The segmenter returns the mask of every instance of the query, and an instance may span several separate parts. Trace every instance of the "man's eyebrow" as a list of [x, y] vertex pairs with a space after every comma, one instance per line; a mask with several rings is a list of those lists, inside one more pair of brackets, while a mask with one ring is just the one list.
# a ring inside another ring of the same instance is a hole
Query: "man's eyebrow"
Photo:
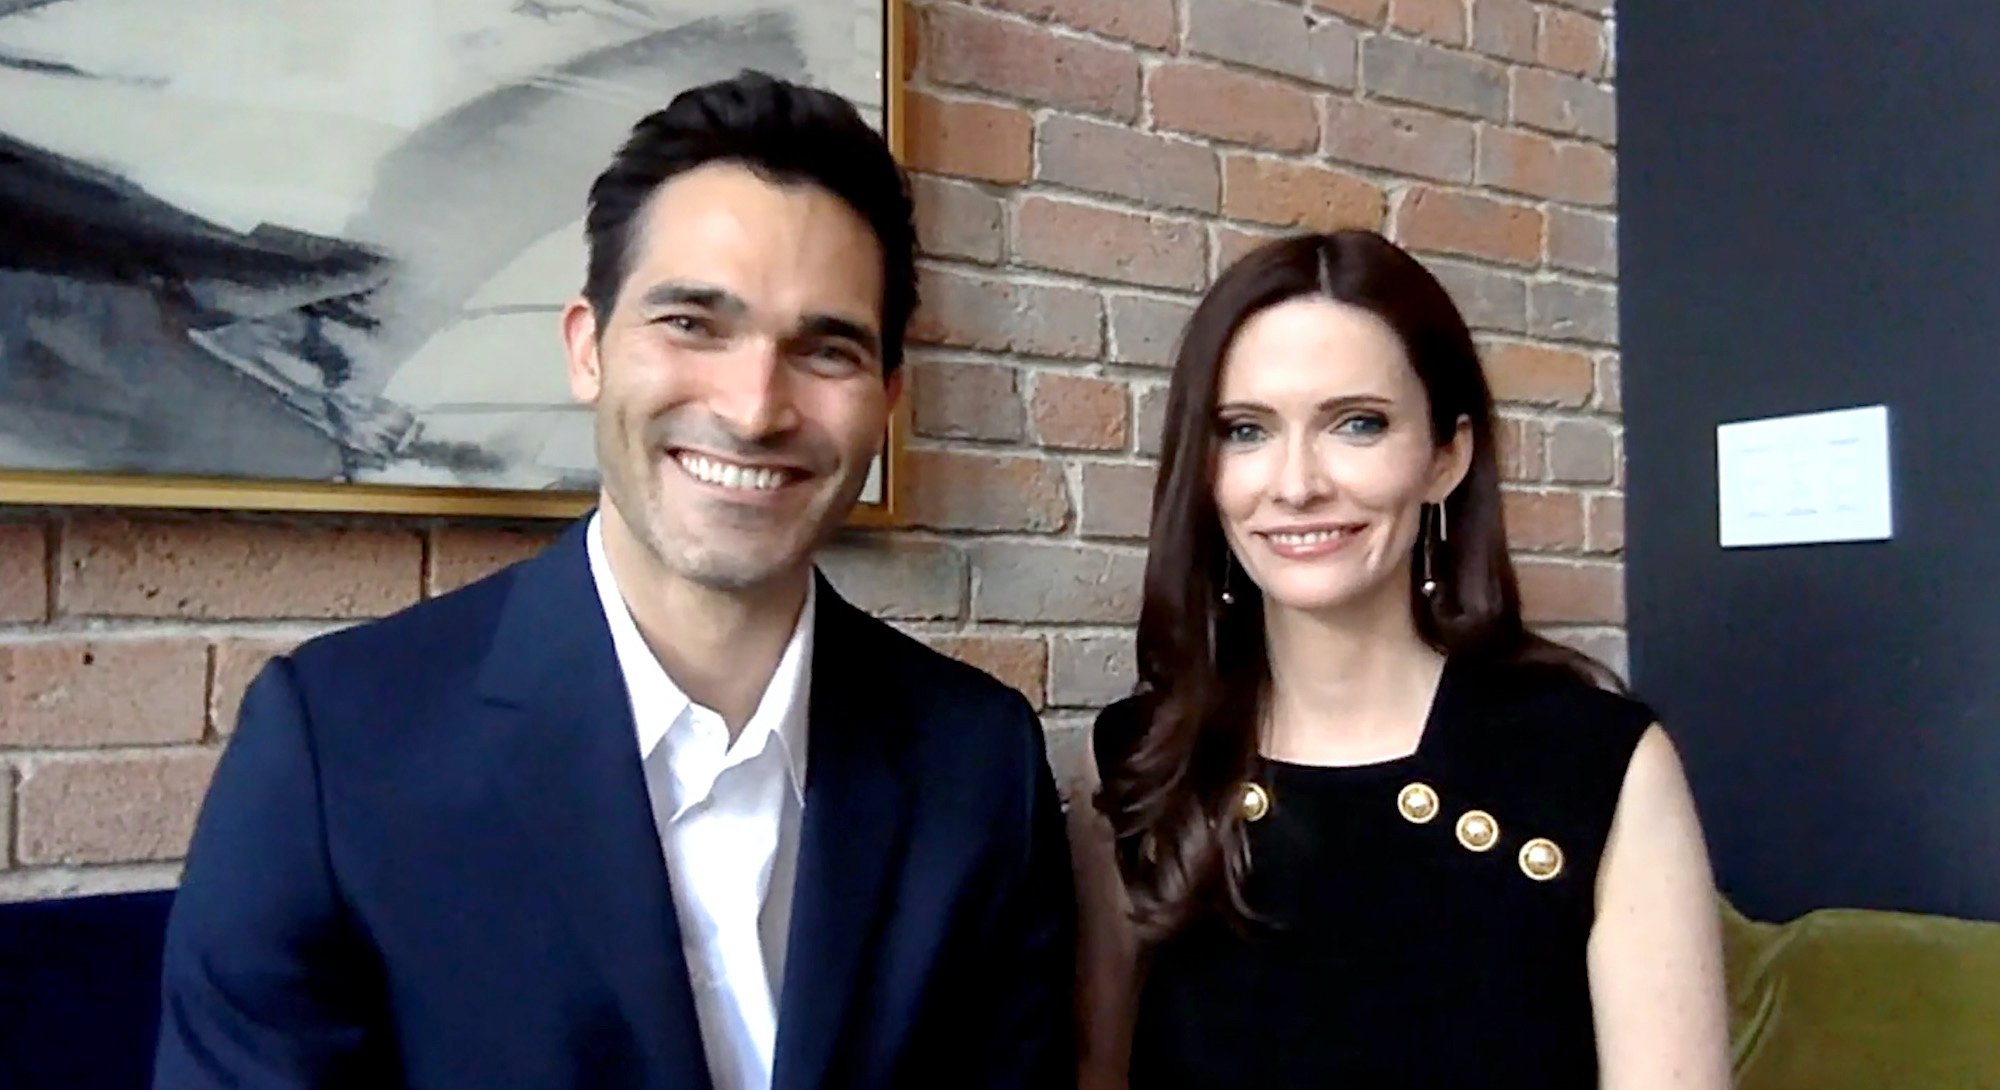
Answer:
[[840, 338], [853, 341], [871, 355], [878, 355], [880, 351], [880, 339], [874, 331], [856, 321], [833, 315], [817, 314], [806, 316], [800, 323], [797, 330], [798, 336]]
[[666, 282], [649, 287], [640, 298], [640, 305], [648, 310], [680, 305], [690, 305], [732, 316], [748, 312], [747, 304], [739, 297], [727, 290], [708, 285], [677, 282]]
[[[642, 309], [653, 310], [679, 306], [694, 306], [732, 318], [746, 316], [750, 310], [748, 303], [733, 292], [711, 285], [683, 282], [666, 282], [649, 287], [641, 296], [639, 304]], [[879, 334], [861, 322], [834, 314], [810, 314], [801, 319], [792, 335], [796, 337], [840, 338], [852, 341], [871, 355], [880, 355], [881, 341]]]

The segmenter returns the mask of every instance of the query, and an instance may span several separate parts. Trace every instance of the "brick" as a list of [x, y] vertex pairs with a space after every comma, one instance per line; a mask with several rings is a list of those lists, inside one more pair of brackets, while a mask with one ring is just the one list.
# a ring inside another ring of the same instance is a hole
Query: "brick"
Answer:
[[1617, 220], [1612, 216], [1557, 207], [1549, 210], [1547, 261], [1555, 267], [1612, 277], [1617, 275]]
[[1493, 343], [1482, 350], [1489, 385], [1496, 401], [1583, 408], [1589, 401], [1594, 387], [1594, 364], [1588, 356], [1569, 350], [1515, 343]]
[[[0, 873], [11, 869], [14, 863], [14, 830], [15, 796], [14, 769], [6, 763], [0, 763]], [[10, 900], [4, 893], [0, 893], [0, 903]]]
[[1157, 472], [1153, 465], [1092, 464], [1082, 466], [1082, 498], [1078, 529], [1084, 538], [1142, 540], [1148, 536], [1152, 493]]
[[972, 609], [975, 618], [983, 621], [1047, 624], [1077, 623], [1100, 624], [1128, 624], [1137, 621], [1144, 562], [1137, 550], [1118, 550], [1082, 545], [986, 542], [972, 548], [975, 576]]
[[300, 639], [280, 637], [246, 636], [218, 638], [211, 649], [211, 680], [206, 709], [208, 723], [219, 735], [234, 734], [244, 695], [258, 674], [273, 657], [288, 653], [298, 646]]
[[1233, 153], [1225, 158], [1223, 166], [1223, 212], [1230, 217], [1285, 227], [1300, 227], [1324, 232], [1351, 227], [1380, 229], [1386, 217], [1386, 196], [1378, 185], [1354, 174], [1321, 166]]
[[1587, 144], [1559, 142], [1538, 134], [1488, 127], [1481, 132], [1477, 177], [1481, 184], [1504, 190], [1576, 204], [1599, 207], [1611, 205], [1615, 199], [1615, 160], [1607, 149]]
[[1523, 333], [1527, 330], [1528, 283], [1519, 276], [1483, 267], [1436, 259], [1427, 259], [1424, 264], [1449, 292], [1469, 326], [1476, 330]]
[[1173, 42], [1175, 28], [1174, 0], [989, 0], [988, 7], [1006, 10], [1156, 49], [1165, 49]]
[[973, 185], [918, 174], [911, 177], [919, 251], [933, 257], [958, 258], [988, 264], [999, 263], [1004, 253], [1004, 202]]
[[1000, 457], [940, 451], [905, 451], [907, 521], [910, 526], [952, 531], [1051, 533], [1067, 527], [1071, 509], [1067, 487], [1058, 464], [1038, 458]]
[[1022, 264], [1124, 283], [1189, 290], [1200, 289], [1206, 278], [1204, 236], [1199, 227], [1187, 221], [1105, 208], [1041, 196], [1023, 197], [1014, 212], [1012, 254]]
[[1310, 94], [1268, 77], [1233, 71], [1201, 62], [1167, 61], [1151, 71], [1147, 84], [1153, 127], [1197, 135], [1278, 152], [1311, 152], [1319, 140], [1319, 116]]
[[1507, 490], [1502, 493], [1504, 519], [1510, 548], [1529, 550], [1574, 550], [1582, 548], [1585, 542], [1585, 508], [1581, 495], [1567, 491], [1523, 491]]
[[1006, 636], [975, 635], [971, 636], [929, 636], [924, 641], [938, 651], [983, 671], [1023, 694], [1037, 711], [1047, 705], [1049, 661], [1048, 645], [1043, 638], [1032, 636]]
[[40, 522], [0, 523], [0, 623], [45, 620], [49, 613], [49, 594], [47, 530]]
[[1155, 458], [1161, 454], [1169, 387], [1162, 384], [1154, 384], [1135, 389], [1134, 427], [1136, 438], [1135, 448], [1139, 454]]
[[1389, 14], [1389, 25], [1406, 33], [1445, 45], [1461, 46], [1467, 43], [1467, 0], [1393, 0]]
[[555, 539], [561, 529], [549, 527], [531, 529], [482, 527], [442, 527], [433, 531], [430, 539], [427, 590], [431, 596], [441, 595], [470, 584], [508, 566], [530, 558], [546, 549]]
[[1586, 547], [1593, 553], [1622, 553], [1625, 546], [1625, 512], [1624, 497], [1617, 495], [1590, 496], [1588, 507], [1588, 529]]
[[935, 6], [924, 9], [924, 62], [931, 80], [941, 84], [971, 88], [1066, 109], [1134, 121], [1139, 117], [1140, 65], [1132, 50], [1078, 38], [1052, 35], [1032, 25], [963, 8]]
[[1552, 423], [1548, 429], [1548, 454], [1550, 478], [1561, 483], [1608, 484], [1614, 480], [1616, 473], [1616, 454], [1613, 433], [1608, 425], [1597, 421], [1565, 420]]
[[1243, 257], [1269, 242], [1286, 237], [1294, 232], [1267, 228], [1246, 228], [1223, 224], [1215, 224], [1210, 226], [1212, 267], [1212, 275], [1218, 277]]
[[1506, 119], [1508, 90], [1505, 68], [1487, 58], [1400, 39], [1377, 36], [1362, 42], [1362, 77], [1365, 90], [1370, 96], [1498, 121]]
[[1061, 716], [1044, 716], [1042, 730], [1048, 759], [1057, 790], [1066, 812], [1089, 804], [1088, 793], [1094, 789], [1096, 779], [1090, 751], [1091, 718], [1073, 715]]
[[1612, 12], [1614, 5], [1614, 0], [1545, 0], [1550, 4], [1578, 11], [1604, 16], [1609, 16]]
[[1031, 414], [1036, 441], [1046, 447], [1079, 450], [1123, 450], [1129, 445], [1129, 420], [1126, 388], [1122, 383], [1078, 375], [1043, 373], [1035, 377], [1031, 397]]
[[1619, 337], [1619, 317], [1616, 288], [1609, 285], [1548, 281], [1532, 285], [1529, 303], [1530, 331], [1551, 339], [1607, 345], [1617, 345]]
[[1112, 362], [1165, 369], [1173, 366], [1179, 338], [1194, 310], [1194, 303], [1185, 300], [1107, 292], [1106, 303], [1110, 335], [1109, 358]]
[[897, 536], [842, 534], [818, 552], [815, 562], [837, 591], [860, 609], [878, 617], [895, 620], [957, 620], [964, 614], [968, 566], [965, 555], [952, 545]]
[[1539, 40], [1539, 58], [1542, 64], [1558, 70], [1593, 79], [1602, 78], [1606, 73], [1608, 46], [1606, 30], [1602, 21], [1589, 15], [1552, 7], [1543, 9]]
[[916, 434], [933, 438], [959, 438], [1016, 443], [1026, 437], [1026, 413], [1015, 368], [987, 363], [923, 363], [916, 368], [912, 385], [913, 423]]
[[0, 645], [0, 748], [83, 748], [119, 744], [158, 744], [199, 741], [205, 728], [206, 646], [198, 639], [179, 637], [150, 638], [58, 639]]
[[1503, 60], [1526, 63], [1537, 60], [1537, 10], [1529, 0], [1474, 0], [1472, 7], [1472, 43], [1475, 50]]
[[1617, 132], [1615, 102], [1611, 92], [1597, 85], [1568, 75], [1530, 68], [1517, 68], [1512, 73], [1512, 118], [1518, 124], [1564, 136], [1574, 136], [1604, 144], [1615, 144]]
[[1220, 187], [1219, 168], [1215, 152], [1199, 144], [1060, 113], [1045, 118], [1038, 129], [1038, 177], [1042, 180], [1092, 192], [1129, 198], [1140, 203], [1213, 213], [1218, 207]]
[[[1352, 88], [1353, 29], [1342, 24], [1326, 24], [1347, 41], [1350, 66], [1344, 83], [1331, 82], [1343, 76], [1338, 63], [1329, 71], [1317, 59], [1310, 19], [1294, 5], [1282, 5], [1271, 0], [1187, 0], [1186, 52], [1302, 80]], [[1329, 52], [1338, 53], [1337, 43]]]
[[1330, 20], [1310, 20], [1311, 27], [1308, 33], [1308, 46], [1314, 68], [1313, 82], [1321, 88], [1343, 91], [1352, 91], [1359, 84], [1360, 33], [1347, 23]]
[[905, 96], [907, 118], [905, 159], [912, 170], [1011, 184], [1024, 182], [1031, 174], [1033, 118], [1025, 111], [1011, 106], [946, 99], [911, 90]]
[[421, 588], [424, 550], [416, 533], [397, 530], [222, 521], [146, 522], [107, 517], [80, 519], [65, 526], [60, 539], [56, 608], [64, 616], [174, 617], [196, 619], [253, 618], [357, 618], [383, 615], [416, 602]]
[[1558, 629], [1540, 633], [1588, 656], [1622, 678], [1629, 678], [1630, 673], [1628, 641], [1625, 633], [1617, 629], [1595, 628], [1591, 629]]
[[1514, 482], [1539, 482], [1546, 477], [1546, 434], [1539, 421], [1502, 416], [1496, 420], [1496, 440], [1499, 468], [1503, 480]]
[[1524, 558], [1516, 563], [1523, 603], [1524, 619], [1531, 624], [1617, 624], [1626, 619], [1622, 568], [1612, 565], [1583, 565]]
[[1510, 264], [1534, 267], [1542, 258], [1547, 219], [1540, 209], [1521, 203], [1497, 200], [1471, 193], [1416, 186], [1406, 191], [1396, 219], [1400, 242], [1411, 249], [1479, 257]]
[[1097, 293], [1072, 287], [1028, 283], [930, 267], [920, 269], [921, 305], [911, 327], [911, 339], [920, 343], [1052, 357], [1097, 358], [1102, 350], [1101, 305]]
[[17, 789], [19, 858], [23, 865], [68, 865], [161, 860], [184, 857], [196, 816], [220, 751], [190, 749], [138, 754], [109, 754], [38, 763], [28, 768]]
[[1475, 126], [1468, 122], [1431, 113], [1351, 100], [1335, 99], [1328, 101], [1323, 148], [1330, 160], [1438, 181], [1468, 183], [1474, 179], [1477, 158]]
[[1608, 354], [1598, 359], [1596, 381], [1597, 401], [1595, 407], [1601, 411], [1615, 414], [1622, 413], [1622, 385], [1620, 361], [1616, 354]]
[[1310, 6], [1317, 10], [1331, 12], [1358, 24], [1374, 27], [1383, 25], [1389, 6], [1389, 0], [1311, 0]]
[[1054, 639], [1050, 675], [1050, 704], [1063, 707], [1099, 708], [1131, 695], [1136, 685], [1135, 640], [1130, 634], [1122, 635], [1088, 636], [1057, 635]]

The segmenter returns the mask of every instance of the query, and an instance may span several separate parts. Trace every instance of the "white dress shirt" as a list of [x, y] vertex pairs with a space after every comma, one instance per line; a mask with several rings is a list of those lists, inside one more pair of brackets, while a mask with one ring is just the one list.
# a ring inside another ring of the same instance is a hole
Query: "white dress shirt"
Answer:
[[810, 584], [795, 630], [750, 720], [733, 743], [721, 715], [692, 701], [670, 678], [641, 635], [608, 563], [599, 516], [594, 515], [586, 533], [590, 566], [629, 696], [651, 806], [671, 886], [707, 1060], [716, 1090], [770, 1090], [776, 1029], [776, 997], [780, 994], [793, 896], [807, 757], [807, 714], [816, 595]]

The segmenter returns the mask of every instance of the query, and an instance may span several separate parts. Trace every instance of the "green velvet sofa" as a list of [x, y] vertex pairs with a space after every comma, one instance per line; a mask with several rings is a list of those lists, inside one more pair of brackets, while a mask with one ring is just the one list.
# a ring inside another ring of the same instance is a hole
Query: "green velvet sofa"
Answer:
[[1824, 908], [1780, 925], [1748, 920], [1725, 901], [1721, 906], [1730, 999], [1733, 1058], [1739, 1090], [2000, 1090], [2000, 924], [1891, 912]]

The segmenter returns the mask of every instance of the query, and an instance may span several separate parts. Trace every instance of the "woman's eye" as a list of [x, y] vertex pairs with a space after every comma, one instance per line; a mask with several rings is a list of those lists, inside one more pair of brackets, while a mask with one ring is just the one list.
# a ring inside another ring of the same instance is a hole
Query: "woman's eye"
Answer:
[[1228, 444], [1246, 444], [1261, 440], [1265, 435], [1264, 429], [1259, 425], [1250, 421], [1223, 421], [1220, 426], [1220, 436]]
[[1335, 431], [1344, 435], [1363, 438], [1372, 438], [1380, 435], [1388, 430], [1388, 420], [1379, 414], [1365, 413], [1342, 418], [1335, 426]]

